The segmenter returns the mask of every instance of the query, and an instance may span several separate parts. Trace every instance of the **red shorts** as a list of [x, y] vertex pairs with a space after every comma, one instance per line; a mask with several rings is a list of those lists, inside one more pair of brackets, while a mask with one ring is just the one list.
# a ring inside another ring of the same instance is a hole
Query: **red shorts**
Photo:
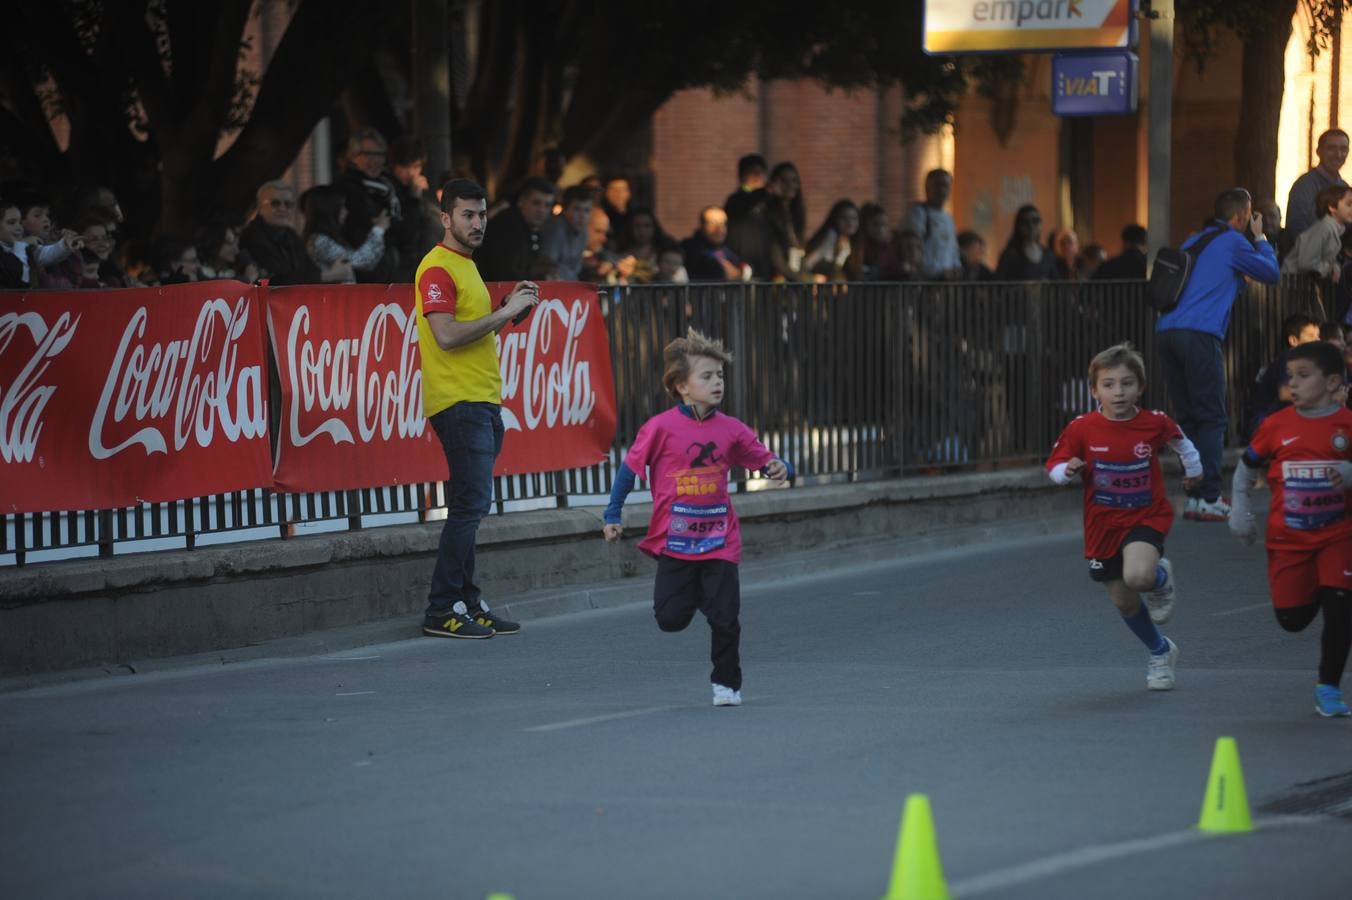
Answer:
[[1352, 591], [1352, 541], [1338, 541], [1325, 546], [1308, 550], [1268, 549], [1268, 572], [1271, 597], [1275, 608], [1288, 608], [1306, 605], [1316, 601], [1318, 587], [1329, 587]]

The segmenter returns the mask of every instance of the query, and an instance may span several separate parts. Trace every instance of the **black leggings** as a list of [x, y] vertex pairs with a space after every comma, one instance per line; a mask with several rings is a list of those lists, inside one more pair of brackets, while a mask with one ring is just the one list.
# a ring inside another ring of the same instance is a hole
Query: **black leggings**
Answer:
[[1321, 637], [1321, 655], [1319, 667], [1319, 683], [1338, 686], [1344, 673], [1349, 652], [1352, 647], [1352, 594], [1344, 590], [1320, 586], [1315, 602], [1295, 607], [1275, 609], [1277, 620], [1282, 628], [1289, 632], [1300, 632], [1308, 626], [1322, 607], [1324, 621]]
[[681, 631], [688, 626], [697, 610], [704, 613], [711, 630], [712, 682], [737, 690], [743, 685], [739, 650], [740, 638], [740, 589], [737, 563], [719, 559], [686, 560], [660, 555], [654, 589], [654, 614], [660, 629], [669, 632]]

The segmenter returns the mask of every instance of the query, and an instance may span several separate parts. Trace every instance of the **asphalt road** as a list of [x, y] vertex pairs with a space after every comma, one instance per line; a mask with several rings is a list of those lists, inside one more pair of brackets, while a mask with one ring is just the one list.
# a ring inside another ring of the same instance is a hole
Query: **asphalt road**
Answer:
[[[944, 869], [954, 896], [998, 898], [1349, 898], [1352, 890], [1352, 720], [1321, 720], [1312, 711], [1318, 631], [1287, 636], [1267, 608], [1262, 550], [1233, 543], [1223, 526], [1179, 523], [1169, 541], [1180, 588], [1179, 614], [1166, 630], [1183, 648], [1176, 692], [1145, 691], [1145, 653], [1085, 573], [1077, 536], [1006, 542], [897, 563], [848, 566], [817, 577], [744, 585], [744, 706], [711, 708], [704, 621], [675, 636], [658, 632], [646, 607], [630, 607], [527, 623], [522, 635], [470, 642], [419, 638], [336, 653], [177, 669], [0, 693], [0, 898], [482, 897], [500, 891], [522, 900], [691, 898], [877, 900], [887, 887], [902, 806], [912, 791], [929, 795]], [[1216, 737], [1235, 736], [1258, 829], [1247, 835], [1202, 837], [1195, 829]]]

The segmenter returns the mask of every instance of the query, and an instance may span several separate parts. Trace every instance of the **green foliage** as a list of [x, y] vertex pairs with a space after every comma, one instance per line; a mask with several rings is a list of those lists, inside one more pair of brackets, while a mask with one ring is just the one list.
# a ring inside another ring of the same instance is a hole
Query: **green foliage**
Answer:
[[[1295, 4], [1261, 0], [1176, 0], [1176, 16], [1182, 27], [1185, 51], [1200, 72], [1216, 52], [1217, 29], [1227, 29], [1243, 39], [1284, 24], [1279, 18], [1289, 19]], [[1306, 11], [1311, 22], [1306, 42], [1307, 51], [1313, 58], [1329, 46], [1333, 28], [1346, 5], [1345, 0], [1298, 0], [1298, 5]]]
[[902, 125], [905, 133], [934, 133], [953, 122], [957, 106], [972, 84], [984, 96], [1006, 92], [1022, 80], [1025, 66], [1019, 57], [999, 55], [956, 57], [926, 55], [923, 51], [923, 12], [921, 3], [872, 2], [844, 4], [804, 4], [792, 27], [806, 26], [807, 52], [797, 60], [769, 58], [760, 73], [769, 77], [811, 77], [829, 87], [853, 87], [902, 85], [908, 97]]
[[[339, 107], [351, 112], [349, 88], [368, 85], [371, 61], [389, 49], [386, 36], [410, 34], [412, 5], [359, 0], [287, 0], [294, 14], [267, 72], [251, 71], [244, 25], [260, 12], [258, 0], [39, 0], [19, 5], [0, 41], [0, 167], [47, 183], [109, 183], [139, 221], [181, 230], [212, 209], [244, 210], [257, 183], [283, 170], [318, 119]], [[1006, 92], [1023, 77], [1015, 57], [943, 58], [922, 53], [923, 4], [915, 0], [859, 0], [825, 5], [818, 0], [652, 0], [485, 0], [479, 18], [499, 31], [479, 34], [481, 63], [457, 128], [456, 140], [482, 141], [478, 159], [501, 167], [502, 178], [521, 174], [537, 149], [552, 140], [577, 152], [600, 152], [635, 129], [678, 89], [708, 87], [725, 92], [745, 89], [750, 78], [807, 78], [844, 90], [900, 84], [906, 89], [905, 130], [933, 132], [950, 123], [967, 88]], [[62, 152], [54, 143], [46, 120], [59, 111], [70, 121], [70, 145]], [[224, 156], [214, 157], [220, 135], [238, 131], [240, 137]]]
[[1017, 83], [1023, 76], [1023, 64], [1017, 57], [935, 57], [923, 53], [923, 3], [867, 0], [830, 4], [797, 0], [775, 3], [751, 1], [637, 4], [614, 0], [598, 14], [607, 22], [624, 22], [623, 28], [605, 35], [610, 46], [642, 48], [631, 76], [638, 81], [667, 72], [679, 73], [671, 89], [706, 86], [729, 92], [743, 88], [751, 75], [763, 78], [811, 78], [830, 88], [850, 89], [901, 84], [909, 96], [904, 124], [907, 130], [931, 133], [952, 122], [958, 103], [972, 82], [980, 89]]

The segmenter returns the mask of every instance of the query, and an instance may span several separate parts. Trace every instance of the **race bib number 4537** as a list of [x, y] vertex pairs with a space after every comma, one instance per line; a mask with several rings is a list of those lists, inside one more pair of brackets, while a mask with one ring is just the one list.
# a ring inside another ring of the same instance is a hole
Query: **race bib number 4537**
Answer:
[[1093, 503], [1100, 505], [1118, 508], [1138, 508], [1148, 506], [1152, 501], [1151, 460], [1147, 458], [1127, 463], [1097, 461], [1093, 462]]

